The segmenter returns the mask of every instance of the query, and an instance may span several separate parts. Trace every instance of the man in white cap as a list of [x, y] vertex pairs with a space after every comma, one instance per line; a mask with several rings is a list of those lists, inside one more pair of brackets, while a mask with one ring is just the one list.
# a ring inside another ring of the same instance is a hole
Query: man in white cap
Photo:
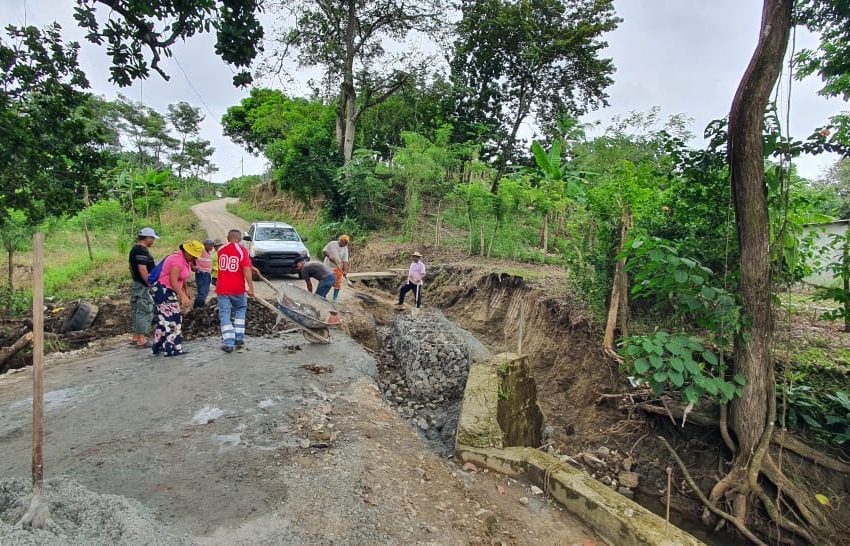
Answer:
[[145, 347], [148, 342], [148, 336], [152, 329], [154, 313], [154, 307], [149, 291], [148, 277], [150, 272], [155, 266], [155, 262], [149, 250], [158, 237], [153, 228], [147, 227], [139, 231], [137, 244], [129, 251], [129, 267], [132, 279], [131, 288], [132, 337], [131, 343], [138, 347]]
[[414, 291], [416, 307], [421, 308], [421, 290], [426, 272], [425, 266], [421, 259], [422, 255], [418, 252], [412, 253], [412, 262], [410, 266], [407, 281], [402, 287], [399, 294], [398, 306], [402, 308], [406, 296], [409, 291]]

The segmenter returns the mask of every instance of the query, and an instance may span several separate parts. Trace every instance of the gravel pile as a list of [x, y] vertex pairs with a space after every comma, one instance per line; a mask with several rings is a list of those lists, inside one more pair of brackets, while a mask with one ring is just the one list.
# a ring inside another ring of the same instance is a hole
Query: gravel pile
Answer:
[[121, 496], [96, 494], [69, 478], [59, 478], [45, 482], [45, 492], [53, 522], [51, 529], [35, 530], [15, 529], [15, 524], [28, 509], [31, 489], [30, 481], [20, 480], [0, 480], [0, 544], [26, 546], [33, 545], [46, 546], [80, 544], [91, 546], [154, 544], [161, 546], [172, 546], [194, 544], [188, 537], [176, 536], [159, 524], [151, 514], [138, 502]]

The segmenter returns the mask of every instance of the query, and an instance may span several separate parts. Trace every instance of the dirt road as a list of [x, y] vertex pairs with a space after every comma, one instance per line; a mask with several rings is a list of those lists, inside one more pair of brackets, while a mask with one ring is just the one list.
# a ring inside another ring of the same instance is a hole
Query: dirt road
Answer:
[[201, 225], [207, 232], [208, 237], [213, 239], [218, 238], [224, 241], [230, 229], [239, 229], [245, 232], [249, 227], [249, 223], [243, 219], [227, 211], [226, 204], [238, 202], [238, 198], [223, 198], [198, 204], [191, 207], [192, 212], [199, 218]]
[[[142, 502], [171, 530], [205, 544], [490, 544], [493, 540], [511, 544], [594, 544], [591, 533], [566, 514], [517, 483], [482, 473], [465, 472], [432, 453], [409, 425], [383, 401], [374, 383], [375, 364], [370, 355], [348, 337], [336, 335], [331, 345], [308, 346], [300, 336], [291, 334], [278, 338], [251, 339], [246, 353], [225, 355], [213, 339], [187, 342], [187, 356], [174, 359], [150, 356], [144, 351], [118, 346], [106, 352], [47, 362], [45, 475], [68, 475], [95, 492], [122, 495]], [[0, 376], [0, 479], [28, 477], [30, 461], [30, 371]]]

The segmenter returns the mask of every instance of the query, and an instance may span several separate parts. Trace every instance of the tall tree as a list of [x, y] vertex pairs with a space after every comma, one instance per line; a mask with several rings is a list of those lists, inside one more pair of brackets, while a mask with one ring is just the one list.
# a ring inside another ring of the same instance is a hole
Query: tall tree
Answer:
[[91, 108], [91, 95], [81, 90], [88, 87], [88, 82], [78, 66], [78, 43], [64, 44], [60, 36], [60, 27], [54, 24], [41, 31], [33, 27], [18, 28], [8, 27], [9, 43], [0, 37], [0, 130], [0, 141], [0, 220], [12, 209], [23, 211], [31, 222], [37, 223], [49, 216], [74, 212], [82, 208], [82, 187], [87, 185], [94, 192], [100, 185], [99, 171], [108, 159], [104, 146], [110, 138], [108, 128], [91, 120], [97, 119]]
[[172, 160], [178, 165], [178, 177], [182, 177], [183, 168], [189, 163], [186, 151], [187, 141], [187, 137], [192, 137], [198, 134], [200, 130], [200, 123], [206, 118], [201, 112], [200, 108], [193, 106], [186, 102], [181, 101], [175, 104], [168, 105], [168, 113], [166, 117], [180, 136], [180, 150], [172, 156]]
[[[262, 49], [263, 28], [257, 17], [263, 0], [78, 0], [74, 16], [79, 26], [87, 31], [86, 38], [96, 45], [108, 44], [108, 53], [111, 57], [111, 80], [120, 86], [129, 86], [133, 80], [147, 78], [151, 70], [157, 71], [165, 80], [170, 79], [160, 65], [162, 58], [172, 56], [172, 47], [176, 42], [215, 29], [216, 35], [215, 52], [226, 62], [240, 68], [247, 68]], [[247, 69], [234, 74], [233, 85], [245, 85], [251, 82], [251, 76]], [[107, 8], [105, 21], [98, 19], [98, 7]]]
[[[93, 97], [81, 90], [88, 87], [88, 82], [78, 66], [78, 44], [63, 44], [60, 35], [60, 26], [54, 24], [41, 31], [33, 27], [17, 28], [7, 27], [9, 42], [0, 37], [0, 171], [0, 227], [3, 231], [2, 243], [8, 255], [10, 272], [15, 252], [31, 232], [32, 227], [48, 217], [76, 212], [83, 207], [83, 187], [88, 186], [94, 194], [100, 190], [103, 170], [111, 157], [106, 148], [111, 136], [108, 128], [99, 121], [93, 109]], [[12, 291], [10, 274], [8, 290]]]
[[[770, 222], [768, 208], [768, 193], [765, 181], [763, 129], [766, 109], [782, 67], [793, 24], [794, 0], [764, 0], [758, 43], [734, 97], [730, 111], [727, 148], [740, 254], [740, 293], [747, 326], [735, 335], [733, 371], [747, 379], [741, 396], [731, 402], [730, 423], [734, 436], [724, 433], [724, 440], [735, 455], [731, 471], [713, 487], [709, 500], [715, 505], [723, 499], [731, 499], [737, 526], [743, 531], [752, 502], [759, 502], [777, 529], [800, 536], [811, 543], [830, 543], [833, 538], [822, 510], [811, 503], [809, 494], [787, 477], [768, 451], [776, 417], [775, 377], [771, 351], [772, 332]], [[825, 29], [827, 22], [843, 30], [846, 41], [850, 11], [833, 9], [847, 4], [842, 0], [828, 0], [823, 2], [805, 1], [799, 4], [811, 10], [798, 13], [807, 22], [819, 21]], [[794, 516], [768, 492], [779, 490]], [[724, 426], [726, 410], [721, 415]]]
[[211, 158], [215, 150], [210, 144], [210, 141], [202, 139], [196, 140], [189, 140], [185, 142], [185, 151], [186, 165], [193, 170], [193, 175], [198, 178], [216, 171], [218, 169], [211, 163]]
[[236, 142], [246, 145], [253, 153], [263, 152], [270, 161], [275, 182], [279, 188], [291, 192], [306, 201], [315, 196], [322, 195], [334, 201], [338, 187], [334, 183], [334, 176], [341, 163], [334, 141], [333, 132], [335, 109], [318, 101], [287, 97], [279, 90], [253, 89], [250, 96], [242, 100], [240, 104], [229, 108], [222, 118], [223, 133]]
[[577, 116], [606, 103], [605, 89], [612, 83], [613, 62], [599, 54], [608, 45], [602, 38], [605, 33], [614, 30], [620, 21], [615, 15], [613, 0], [462, 0], [462, 17], [457, 26], [451, 73], [456, 92], [453, 113], [457, 121], [458, 139], [480, 141], [496, 164], [497, 172], [492, 189], [495, 193], [508, 164], [520, 151], [516, 138], [521, 125], [532, 114], [540, 124], [555, 123], [564, 115]]
[[299, 64], [304, 67], [322, 67], [328, 84], [338, 88], [338, 98], [336, 118], [336, 141], [345, 164], [351, 159], [358, 122], [364, 111], [384, 101], [404, 86], [414, 70], [411, 51], [392, 54], [385, 49], [384, 41], [390, 39], [402, 44], [411, 32], [436, 33], [442, 26], [447, 2], [443, 0], [421, 0], [417, 2], [402, 0], [298, 0], [284, 3], [295, 17], [295, 25], [282, 31], [280, 39], [284, 49], [278, 55], [281, 61], [291, 49], [296, 51]]

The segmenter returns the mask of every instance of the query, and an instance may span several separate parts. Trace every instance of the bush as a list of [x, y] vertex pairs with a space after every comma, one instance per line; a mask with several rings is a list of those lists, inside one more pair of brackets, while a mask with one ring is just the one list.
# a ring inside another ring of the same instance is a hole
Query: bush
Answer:
[[123, 211], [121, 204], [116, 200], [102, 200], [95, 203], [89, 208], [88, 213], [84, 211], [79, 213], [74, 219], [81, 224], [81, 216], [87, 215], [88, 226], [91, 230], [108, 231], [114, 231], [117, 226], [129, 223], [129, 215]]

